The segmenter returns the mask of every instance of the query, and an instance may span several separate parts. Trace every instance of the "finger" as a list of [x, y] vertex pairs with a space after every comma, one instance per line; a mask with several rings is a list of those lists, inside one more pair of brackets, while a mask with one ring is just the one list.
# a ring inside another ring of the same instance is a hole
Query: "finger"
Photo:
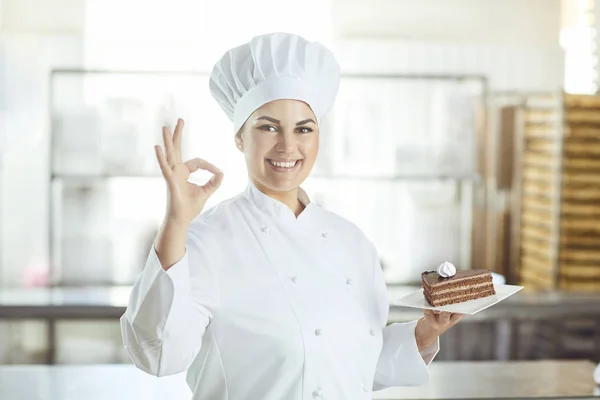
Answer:
[[459, 322], [463, 317], [464, 319], [465, 314], [453, 313], [452, 314], [450, 317], [450, 322], [451, 324], [455, 324]]
[[166, 179], [170, 179], [172, 175], [172, 171], [163, 152], [161, 147], [159, 146], [155, 146], [155, 150], [156, 154], [162, 173], [165, 178]]
[[432, 310], [434, 314], [438, 315], [442, 312], [440, 310]]
[[436, 317], [435, 312], [436, 314], [436, 310], [434, 310], [424, 309], [424, 315], [426, 319], [434, 320], [435, 322]]
[[450, 320], [451, 313], [446, 312], [442, 312], [438, 317], [438, 320], [440, 324], [448, 324]]
[[164, 126], [163, 125], [162, 131], [163, 135], [163, 139], [165, 146], [166, 154], [166, 158], [168, 162], [168, 165], [172, 166], [174, 165], [176, 161], [173, 148], [173, 139], [170, 131], [168, 127]]
[[220, 169], [215, 166], [207, 161], [199, 158], [196, 158], [189, 160], [184, 163], [187, 167], [191, 173], [192, 173], [200, 169], [209, 171], [214, 174], [223, 173]]
[[224, 175], [222, 172], [216, 174], [205, 184], [201, 186], [195, 186], [196, 193], [202, 193], [207, 197], [212, 195], [220, 186], [222, 182]]
[[211, 178], [205, 185], [206, 189], [213, 193], [219, 188], [222, 182], [224, 175], [221, 171], [212, 177]]
[[182, 151], [181, 153], [182, 134], [184, 126], [184, 122], [183, 119], [179, 118], [176, 125], [172, 140], [174, 153], [177, 158], [176, 162], [177, 161], [181, 161], [181, 157]]

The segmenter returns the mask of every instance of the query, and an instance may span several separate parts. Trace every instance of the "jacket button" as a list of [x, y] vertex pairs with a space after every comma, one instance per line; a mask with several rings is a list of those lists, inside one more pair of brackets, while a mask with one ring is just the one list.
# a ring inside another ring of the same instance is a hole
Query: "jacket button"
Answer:
[[263, 228], [262, 226], [262, 231], [266, 234], [268, 234], [270, 232], [269, 227], [265, 226]]
[[315, 389], [312, 394], [313, 394], [313, 397], [318, 397], [322, 396], [322, 390], [320, 389]]
[[327, 238], [329, 236], [328, 233], [329, 232], [322, 232], [322, 236], [323, 238]]
[[291, 276], [291, 279], [293, 283], [297, 283], [297, 276], [293, 276], [292, 278]]
[[370, 335], [373, 336], [375, 336], [376, 335], [376, 331], [373, 329], [370, 330]]
[[346, 284], [351, 285], [352, 283], [352, 279], [348, 278], [347, 280], [346, 278]]
[[322, 333], [320, 329], [316, 329], [315, 331], [315, 335], [318, 336], [320, 336]]

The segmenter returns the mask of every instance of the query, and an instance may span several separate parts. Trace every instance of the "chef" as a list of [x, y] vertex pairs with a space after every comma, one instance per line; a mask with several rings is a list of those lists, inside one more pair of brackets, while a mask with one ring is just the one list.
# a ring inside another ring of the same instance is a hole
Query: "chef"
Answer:
[[[356, 225], [312, 202], [301, 186], [315, 163], [319, 145], [319, 123], [335, 101], [341, 71], [332, 53], [322, 45], [292, 34], [274, 33], [255, 37], [250, 42], [227, 51], [214, 67], [209, 81], [210, 92], [233, 123], [234, 142], [247, 161], [248, 185], [244, 192], [203, 212], [206, 201], [219, 187], [224, 173], [204, 159], [181, 160], [181, 141], [184, 123], [179, 119], [173, 132], [163, 127], [164, 150], [156, 145], [156, 155], [169, 192], [167, 212], [144, 269], [133, 288], [127, 309], [120, 322], [126, 351], [138, 368], [159, 377], [185, 371], [194, 400], [254, 400], [371, 399], [371, 391], [399, 385], [420, 385], [429, 381], [428, 366], [439, 350], [439, 335], [458, 322], [463, 315], [427, 311], [421, 320], [387, 325], [389, 306], [385, 284], [375, 247]], [[214, 174], [204, 187], [187, 182], [190, 174], [202, 168]]]

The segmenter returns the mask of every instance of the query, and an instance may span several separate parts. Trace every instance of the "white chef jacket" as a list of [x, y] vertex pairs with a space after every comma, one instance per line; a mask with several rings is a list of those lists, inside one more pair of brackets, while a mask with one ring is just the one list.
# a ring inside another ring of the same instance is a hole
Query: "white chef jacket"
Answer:
[[356, 225], [310, 201], [303, 190], [299, 189], [299, 199], [306, 207], [298, 217], [284, 204], [262, 193], [250, 182], [244, 192], [204, 212], [190, 224], [184, 257], [165, 272], [152, 248], [144, 270], [134, 286], [127, 309], [121, 320], [123, 342], [136, 367], [156, 376], [170, 375], [187, 370], [187, 380], [195, 400], [246, 400], [371, 399], [370, 391], [392, 386], [425, 384], [429, 377], [428, 366], [439, 350], [439, 342], [419, 353], [414, 334], [416, 321], [386, 325], [389, 309], [386, 287], [375, 248]]

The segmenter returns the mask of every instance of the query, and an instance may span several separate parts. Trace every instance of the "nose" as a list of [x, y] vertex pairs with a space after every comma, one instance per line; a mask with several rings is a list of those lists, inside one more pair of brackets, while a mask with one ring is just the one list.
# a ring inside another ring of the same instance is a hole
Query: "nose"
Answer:
[[292, 154], [296, 153], [297, 145], [295, 134], [287, 132], [279, 133], [276, 147], [276, 151], [280, 153], [287, 154]]

